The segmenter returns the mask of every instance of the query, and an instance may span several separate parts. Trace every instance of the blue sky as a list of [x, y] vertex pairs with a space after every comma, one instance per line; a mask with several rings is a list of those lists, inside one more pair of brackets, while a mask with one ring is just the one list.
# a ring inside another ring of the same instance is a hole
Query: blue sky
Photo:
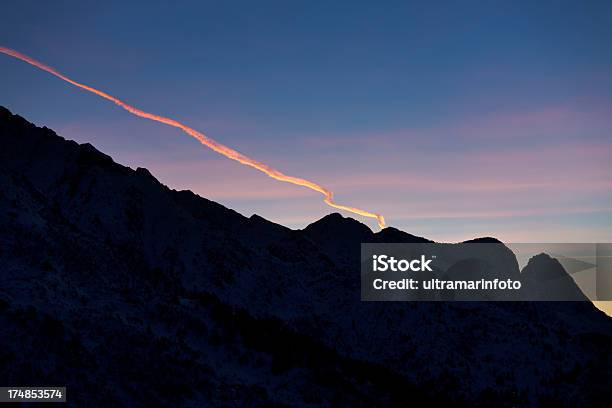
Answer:
[[[129, 2], [22, 2], [4, 5], [0, 18], [0, 44], [21, 51], [54, 67], [77, 80], [100, 88], [145, 110], [176, 118], [217, 140], [292, 175], [307, 178], [333, 189], [339, 202], [384, 214], [390, 225], [435, 239], [456, 241], [489, 234], [511, 242], [588, 242], [612, 240], [612, 2], [312, 2]], [[176, 189], [189, 189], [248, 215], [255, 213], [297, 229], [330, 212], [317, 193], [277, 182], [215, 154], [175, 129], [136, 118], [102, 100], [9, 57], [0, 54], [0, 104], [73, 140], [92, 143], [124, 164], [149, 168], [161, 181]]]

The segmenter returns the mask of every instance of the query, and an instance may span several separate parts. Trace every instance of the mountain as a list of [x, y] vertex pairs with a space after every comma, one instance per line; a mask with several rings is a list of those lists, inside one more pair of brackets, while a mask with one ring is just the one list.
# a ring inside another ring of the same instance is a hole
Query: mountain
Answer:
[[[0, 255], [2, 284], [0, 288], [0, 383], [7, 385], [66, 385], [68, 401], [77, 406], [332, 406], [395, 406], [437, 404], [456, 406], [607, 406], [612, 396], [612, 321], [588, 302], [360, 302], [359, 247], [360, 242], [431, 242], [390, 227], [375, 233], [359, 222], [333, 213], [302, 230], [292, 230], [254, 215], [249, 218], [188, 191], [175, 191], [159, 183], [146, 169], [131, 170], [89, 145], [65, 140], [46, 127], [40, 128], [0, 107]], [[481, 242], [499, 242], [489, 237]]]
[[589, 299], [582, 293], [577, 285], [558, 260], [546, 254], [542, 253], [531, 258], [528, 263], [523, 269], [521, 273], [523, 280], [525, 289], [530, 292], [530, 298], [534, 299], [549, 300], [553, 299], [552, 294], [558, 295], [562, 294], [564, 299], [569, 299], [577, 301], [585, 301]]

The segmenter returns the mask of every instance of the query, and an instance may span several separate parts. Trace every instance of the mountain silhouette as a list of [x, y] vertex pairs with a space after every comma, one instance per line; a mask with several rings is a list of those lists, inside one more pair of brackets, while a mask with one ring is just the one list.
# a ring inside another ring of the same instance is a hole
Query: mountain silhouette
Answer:
[[[292, 230], [255, 215], [247, 217], [188, 191], [175, 191], [162, 184], [147, 170], [126, 168], [92, 146], [65, 140], [46, 127], [40, 128], [0, 106], [0, 253], [2, 285], [0, 289], [0, 383], [4, 385], [66, 385], [68, 400], [76, 406], [382, 406], [441, 404], [452, 406], [609, 406], [612, 387], [612, 321], [588, 302], [360, 302], [359, 244], [363, 242], [432, 242], [390, 227], [375, 233], [356, 220], [332, 213], [302, 230]], [[539, 264], [551, 262], [537, 258], [522, 272], [538, 278]], [[521, 273], [509, 252], [504, 252], [513, 275]], [[493, 238], [479, 238], [476, 242], [500, 243]]]
[[582, 293], [577, 285], [558, 260], [547, 254], [542, 253], [531, 258], [528, 263], [523, 269], [521, 275], [523, 277], [524, 287], [527, 291], [531, 291], [530, 295], [532, 299], [550, 300], [551, 293], [556, 295], [563, 294], [564, 299], [580, 301], [586, 301], [587, 297]]

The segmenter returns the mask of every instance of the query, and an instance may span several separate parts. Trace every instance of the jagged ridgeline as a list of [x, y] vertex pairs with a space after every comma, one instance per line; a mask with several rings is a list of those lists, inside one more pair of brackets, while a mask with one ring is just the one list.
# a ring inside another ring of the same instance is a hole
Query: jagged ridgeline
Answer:
[[[145, 169], [134, 170], [118, 164], [89, 144], [79, 146], [0, 107], [0, 321], [0, 383], [7, 385], [66, 385], [68, 401], [77, 406], [185, 406], [270, 405], [399, 406], [437, 404], [448, 406], [610, 406], [612, 321], [588, 302], [487, 302], [360, 302], [359, 249], [360, 242], [431, 242], [390, 227], [376, 233], [355, 220], [334, 213], [301, 230], [291, 230], [257, 216], [247, 217], [188, 191], [175, 191], [161, 184]], [[554, 259], [542, 257], [531, 262], [528, 271], [531, 280]]]

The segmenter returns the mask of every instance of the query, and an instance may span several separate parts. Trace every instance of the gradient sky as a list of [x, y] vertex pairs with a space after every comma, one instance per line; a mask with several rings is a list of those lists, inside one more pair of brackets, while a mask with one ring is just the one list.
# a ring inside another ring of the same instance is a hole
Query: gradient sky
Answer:
[[[0, 44], [21, 51], [52, 66], [79, 81], [100, 88], [140, 108], [180, 120], [219, 141], [292, 175], [310, 179], [334, 190], [338, 202], [385, 214], [388, 224], [435, 240], [456, 241], [487, 235], [509, 242], [612, 242], [612, 1], [496, 2], [363, 2], [202, 2], [100, 2], [22, 1], [3, 4], [0, 16]], [[278, 182], [211, 152], [178, 130], [132, 116], [113, 105], [16, 60], [0, 54], [0, 104], [38, 124], [50, 127], [66, 138], [91, 143], [124, 165], [149, 168], [159, 180], [175, 189], [189, 189], [247, 215], [256, 214], [297, 229], [332, 211], [315, 192]], [[375, 221], [358, 218], [375, 229]]]

